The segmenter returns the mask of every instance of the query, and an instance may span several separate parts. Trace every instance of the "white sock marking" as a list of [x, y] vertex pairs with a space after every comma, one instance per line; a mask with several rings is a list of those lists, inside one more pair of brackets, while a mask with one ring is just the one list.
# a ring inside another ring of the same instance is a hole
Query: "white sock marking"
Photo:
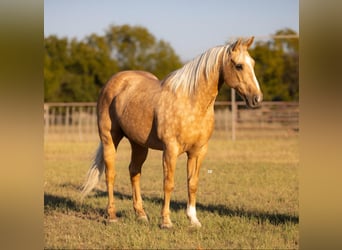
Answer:
[[198, 223], [199, 222], [196, 215], [196, 208], [195, 206], [191, 206], [191, 205], [187, 207], [187, 214], [191, 221], [195, 223]]
[[196, 208], [195, 207], [190, 205], [189, 207], [188, 205], [187, 211], [187, 215], [192, 218], [195, 217], [196, 219]]

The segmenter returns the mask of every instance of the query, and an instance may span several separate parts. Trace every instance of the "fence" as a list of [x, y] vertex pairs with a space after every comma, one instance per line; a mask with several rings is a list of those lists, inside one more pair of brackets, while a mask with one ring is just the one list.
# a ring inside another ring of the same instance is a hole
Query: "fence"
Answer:
[[[231, 102], [215, 102], [215, 134], [222, 134], [233, 139], [238, 138], [261, 136], [288, 136], [292, 134], [296, 134], [299, 130], [299, 106], [297, 102], [264, 102], [260, 108], [256, 109], [248, 109], [244, 102], [236, 102], [235, 110]], [[89, 140], [98, 139], [97, 131], [96, 108], [96, 103], [44, 103], [44, 135], [45, 139], [74, 140]]]

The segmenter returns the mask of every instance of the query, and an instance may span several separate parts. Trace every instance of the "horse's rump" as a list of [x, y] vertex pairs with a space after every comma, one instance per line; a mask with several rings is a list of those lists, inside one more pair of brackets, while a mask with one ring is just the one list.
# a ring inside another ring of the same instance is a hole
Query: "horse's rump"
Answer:
[[[126, 137], [139, 144], [145, 146], [159, 149], [161, 146], [158, 140], [154, 122], [154, 118], [155, 114], [154, 109], [159, 98], [161, 90], [161, 86], [159, 81], [153, 74], [142, 71], [125, 71], [117, 74], [112, 77], [104, 88], [99, 99], [98, 106], [99, 120], [99, 124], [109, 122], [108, 119], [110, 119], [111, 127], [120, 127]], [[105, 112], [110, 112], [109, 116], [103, 113]]]

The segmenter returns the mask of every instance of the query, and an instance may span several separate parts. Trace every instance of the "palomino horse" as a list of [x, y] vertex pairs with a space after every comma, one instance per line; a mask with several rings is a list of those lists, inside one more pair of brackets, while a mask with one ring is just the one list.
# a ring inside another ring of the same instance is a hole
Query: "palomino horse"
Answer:
[[200, 166], [207, 151], [208, 141], [212, 133], [214, 125], [214, 102], [219, 90], [223, 83], [235, 89], [245, 100], [249, 107], [257, 107], [262, 100], [262, 94], [253, 69], [254, 61], [247, 51], [253, 41], [253, 36], [244, 42], [240, 39], [230, 45], [220, 46], [212, 48], [179, 69], [169, 74], [164, 80], [160, 81], [151, 73], [140, 71], [125, 71], [115, 74], [104, 87], [100, 93], [97, 105], [98, 127], [101, 141], [92, 166], [89, 170], [87, 180], [83, 188], [83, 197], [94, 188], [105, 169], [106, 182], [108, 194], [108, 204], [107, 209], [109, 221], [117, 221], [114, 200], [115, 157], [117, 148], [122, 138], [126, 137], [130, 142], [132, 151], [129, 167], [133, 197], [133, 206], [138, 218], [147, 220], [142, 201], [140, 189], [141, 168], [147, 156], [148, 148], [163, 150], [162, 162], [164, 177], [164, 200], [161, 214], [162, 218], [161, 227], [166, 228], [173, 227], [170, 218], [170, 197], [174, 187], [174, 175], [177, 157], [182, 153], [187, 152], [187, 175], [188, 201], [186, 213], [192, 225], [200, 228], [201, 224], [197, 218], [195, 205]]

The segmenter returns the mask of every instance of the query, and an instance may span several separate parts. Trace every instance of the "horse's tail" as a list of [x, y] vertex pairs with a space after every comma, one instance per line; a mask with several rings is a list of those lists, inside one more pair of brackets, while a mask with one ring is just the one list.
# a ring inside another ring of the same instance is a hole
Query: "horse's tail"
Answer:
[[101, 142], [100, 143], [98, 147], [92, 164], [88, 172], [86, 180], [82, 188], [81, 197], [82, 199], [96, 186], [100, 179], [104, 171], [105, 166], [104, 162], [103, 153], [103, 146]]

